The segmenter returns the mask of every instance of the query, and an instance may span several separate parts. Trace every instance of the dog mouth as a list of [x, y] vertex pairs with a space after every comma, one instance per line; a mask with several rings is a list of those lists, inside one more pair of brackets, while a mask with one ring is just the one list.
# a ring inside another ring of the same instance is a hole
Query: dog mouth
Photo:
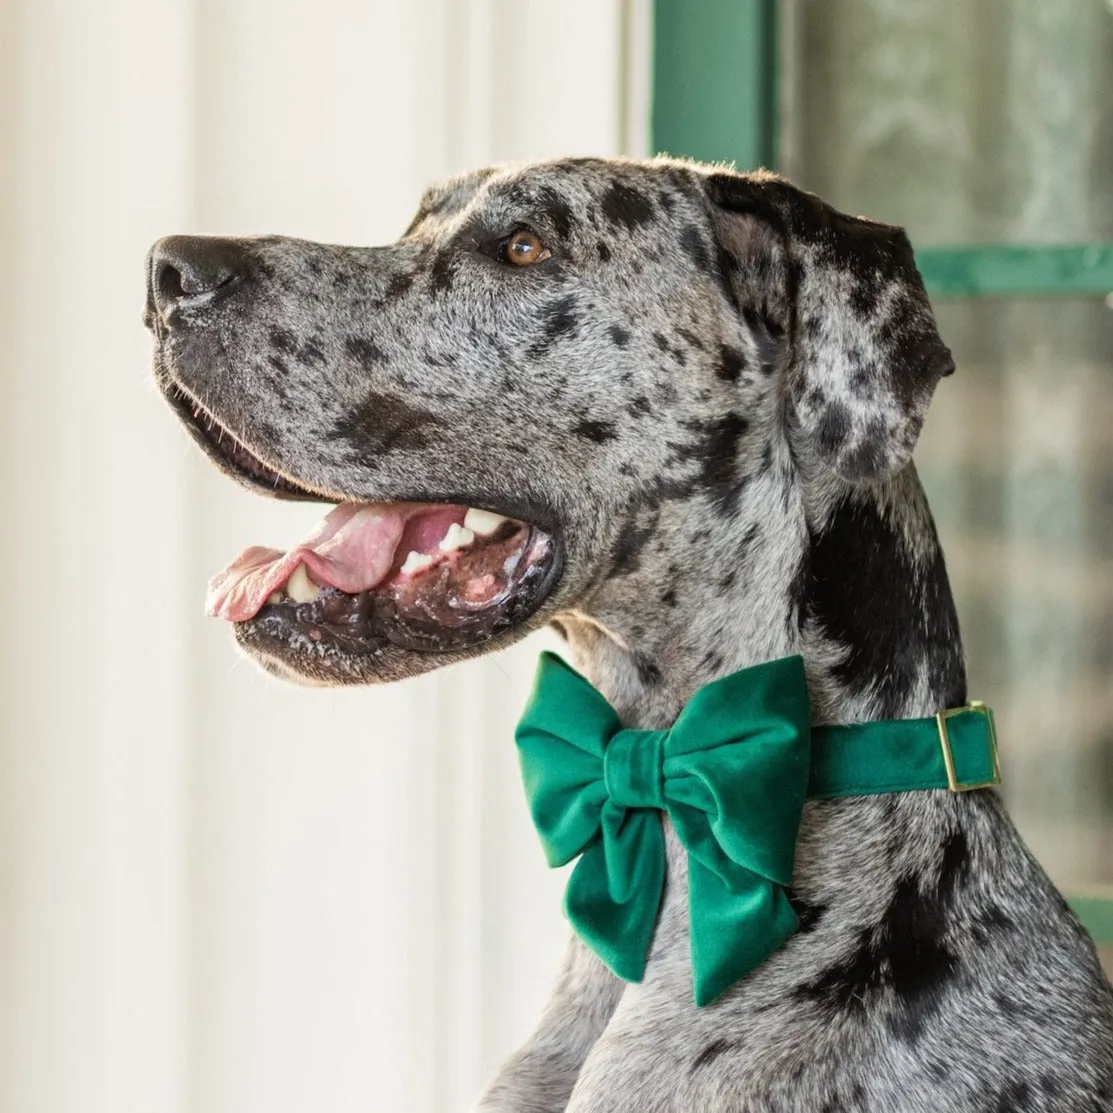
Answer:
[[[424, 652], [466, 650], [525, 622], [551, 592], [561, 570], [557, 537], [538, 526], [495, 509], [445, 501], [348, 501], [336, 504], [302, 542], [287, 550], [251, 545], [208, 583], [206, 606], [208, 614], [231, 622], [255, 644], [269, 643], [273, 648], [307, 646], [355, 655], [379, 652], [384, 645]], [[172, 402], [196, 439], [221, 468], [252, 488], [278, 497], [323, 502], [333, 501], [273, 469], [202, 407], [181, 392]]]

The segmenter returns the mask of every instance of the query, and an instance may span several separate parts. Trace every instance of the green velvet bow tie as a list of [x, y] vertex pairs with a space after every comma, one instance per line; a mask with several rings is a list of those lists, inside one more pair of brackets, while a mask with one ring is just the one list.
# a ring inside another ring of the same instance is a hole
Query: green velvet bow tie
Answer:
[[691, 950], [696, 1004], [706, 1006], [765, 960], [797, 931], [797, 918], [787, 898], [805, 796], [824, 797], [946, 787], [956, 791], [997, 783], [999, 777], [991, 711], [974, 704], [932, 718], [812, 729], [810, 701], [801, 657], [789, 657], [740, 671], [699, 689], [667, 732], [624, 729], [616, 711], [591, 684], [554, 655], [546, 652], [516, 736], [528, 802], [550, 866], [561, 866], [579, 857], [566, 890], [565, 911], [575, 931], [615, 974], [630, 982], [642, 979], [662, 897], [666, 870], [665, 840], [659, 812], [666, 812], [687, 853]]

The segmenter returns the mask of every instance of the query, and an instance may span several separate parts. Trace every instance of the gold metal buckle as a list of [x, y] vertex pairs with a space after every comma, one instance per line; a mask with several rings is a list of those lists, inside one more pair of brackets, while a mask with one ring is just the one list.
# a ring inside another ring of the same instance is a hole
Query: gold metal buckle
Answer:
[[[1000, 783], [1001, 778], [998, 754], [995, 726], [991, 710], [981, 701], [972, 701], [961, 707], [940, 711], [936, 716], [939, 729], [941, 745], [948, 779], [949, 790], [958, 793], [989, 787]], [[980, 713], [985, 717], [988, 727], [993, 773], [992, 779], [977, 783], [969, 783], [960, 781], [957, 776], [946, 720], [956, 715], [971, 711]]]

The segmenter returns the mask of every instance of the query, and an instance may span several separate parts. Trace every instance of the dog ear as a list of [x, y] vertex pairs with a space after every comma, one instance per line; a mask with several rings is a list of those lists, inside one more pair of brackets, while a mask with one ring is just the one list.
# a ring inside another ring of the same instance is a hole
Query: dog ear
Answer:
[[791, 423], [825, 463], [849, 482], [871, 482], [895, 476], [911, 458], [937, 381], [955, 370], [951, 353], [942, 341], [906, 234], [902, 229], [846, 215], [774, 175], [765, 172], [749, 175], [717, 173], [708, 176], [707, 188], [720, 249], [720, 270], [731, 267], [730, 284], [741, 313], [755, 305], [773, 329], [786, 329], [791, 353], [788, 388]]

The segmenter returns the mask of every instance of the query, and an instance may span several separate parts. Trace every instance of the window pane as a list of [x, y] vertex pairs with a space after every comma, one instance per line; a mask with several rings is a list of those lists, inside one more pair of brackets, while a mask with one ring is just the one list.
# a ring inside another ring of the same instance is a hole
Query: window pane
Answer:
[[1011, 303], [987, 300], [938, 306], [939, 327], [956, 355], [957, 373], [940, 384], [915, 458], [937, 520], [958, 605], [967, 653], [971, 694], [995, 705], [1002, 750], [1004, 791], [1017, 822], [1038, 857], [1063, 887], [1075, 890], [1113, 882], [1113, 510], [1113, 312], [1101, 302]]
[[[1024, 836], [1059, 883], [1070, 890], [1113, 885], [1113, 422], [1113, 311], [1096, 299], [1086, 303], [966, 302], [939, 306], [942, 333], [955, 352], [959, 371], [940, 386], [916, 460], [938, 520], [962, 620], [972, 692], [998, 707], [1007, 799]], [[848, 211], [907, 226], [915, 245], [1113, 241], [1113, 4], [1106, 0], [973, 0], [794, 0], [783, 6], [780, 165], [789, 176]]]
[[797, 0], [787, 6], [782, 36], [784, 72], [780, 165], [793, 179], [848, 211], [907, 226], [916, 245], [983, 242], [1073, 242], [1113, 239], [1113, 25], [1113, 6], [1106, 0]]

